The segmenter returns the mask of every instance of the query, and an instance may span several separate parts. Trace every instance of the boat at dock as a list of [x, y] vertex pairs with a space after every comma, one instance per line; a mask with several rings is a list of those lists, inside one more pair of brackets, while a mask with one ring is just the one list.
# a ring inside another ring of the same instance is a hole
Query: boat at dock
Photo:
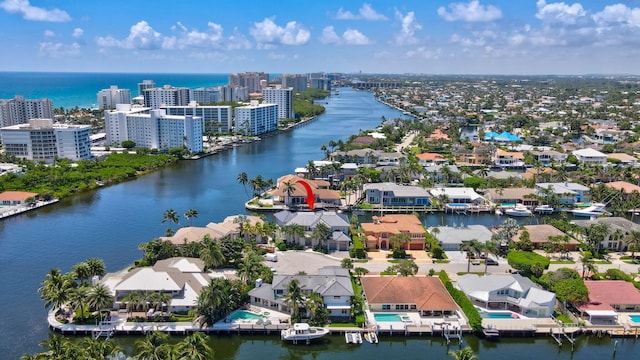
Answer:
[[372, 344], [377, 344], [378, 342], [378, 338], [375, 332], [371, 331], [369, 332], [364, 334], [364, 339], [368, 342]]
[[521, 204], [517, 204], [515, 207], [506, 209], [504, 212], [506, 215], [516, 217], [526, 217], [532, 215], [532, 212], [528, 208]]
[[554, 208], [549, 205], [540, 205], [536, 207], [535, 207], [533, 211], [538, 214], [551, 214], [554, 212]]
[[329, 330], [325, 328], [321, 327], [311, 327], [305, 323], [295, 323], [291, 328], [282, 330], [281, 333], [281, 339], [287, 341], [293, 341], [295, 344], [299, 341], [304, 341], [308, 342], [311, 340], [319, 338], [324, 336], [328, 334]]
[[605, 214], [607, 214], [606, 209], [606, 205], [602, 203], [594, 203], [586, 208], [580, 209], [574, 209], [570, 211], [575, 215], [573, 216], [582, 217], [592, 217], [592, 216], [596, 217]]
[[346, 342], [350, 344], [361, 344], [362, 342], [362, 337], [360, 333], [358, 332], [346, 332], [345, 335]]

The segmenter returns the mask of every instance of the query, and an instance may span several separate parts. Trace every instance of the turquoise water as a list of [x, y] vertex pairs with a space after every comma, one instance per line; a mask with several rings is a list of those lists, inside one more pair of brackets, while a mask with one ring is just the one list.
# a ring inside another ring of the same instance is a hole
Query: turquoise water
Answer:
[[240, 319], [245, 320], [257, 320], [263, 318], [263, 316], [256, 314], [252, 312], [241, 310], [240, 310], [233, 313], [228, 316], [231, 320], [236, 320]]
[[450, 207], [469, 207], [469, 204], [450, 203], [448, 204], [446, 204]]
[[485, 318], [494, 319], [515, 319], [512, 312], [480, 312], [481, 316]]
[[154, 80], [156, 86], [171, 85], [178, 87], [187, 87], [191, 88], [220, 86], [228, 84], [228, 74], [163, 74], [153, 73], [143, 74], [121, 73], [54, 73], [32, 72], [0, 72], [0, 99], [10, 99], [17, 95], [24, 95], [26, 99], [35, 99], [48, 98], [52, 100], [54, 108], [62, 107], [69, 108], [77, 106], [83, 108], [97, 107], [97, 92], [114, 84], [123, 89], [130, 89], [132, 97], [138, 96], [136, 85], [144, 80]]
[[629, 315], [630, 319], [635, 323], [640, 323], [640, 315]]
[[376, 322], [402, 322], [402, 319], [400, 315], [395, 313], [374, 313], [374, 318]]

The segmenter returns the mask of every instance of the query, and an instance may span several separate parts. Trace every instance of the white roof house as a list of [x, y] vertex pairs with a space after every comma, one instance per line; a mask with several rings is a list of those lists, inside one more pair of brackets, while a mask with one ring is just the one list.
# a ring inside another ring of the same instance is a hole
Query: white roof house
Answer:
[[585, 148], [583, 149], [576, 150], [572, 152], [572, 153], [579, 161], [586, 164], [597, 165], [605, 165], [607, 162], [607, 155], [601, 152], [591, 148]]
[[544, 196], [547, 191], [558, 196], [560, 204], [566, 204], [571, 205], [577, 202], [590, 202], [590, 196], [588, 195], [590, 188], [582, 184], [567, 182], [557, 182], [555, 183], [536, 183], [536, 195], [540, 196]]
[[466, 226], [462, 225], [459, 227], [454, 227], [446, 226], [436, 227], [438, 231], [434, 233], [432, 229], [431, 233], [438, 241], [439, 245], [446, 251], [458, 251], [464, 242], [468, 242], [472, 240], [476, 240], [481, 243], [485, 243], [491, 240], [492, 232], [486, 227], [482, 225], [468, 225]]
[[485, 198], [475, 192], [474, 188], [458, 187], [443, 187], [441, 188], [434, 188], [430, 190], [430, 194], [435, 198], [445, 195], [450, 203], [470, 203], [481, 204], [485, 203]]
[[555, 294], [539, 288], [529, 279], [518, 274], [509, 274], [487, 275], [481, 277], [475, 274], [467, 274], [458, 278], [456, 285], [462, 291], [476, 304], [488, 309], [507, 309], [521, 314], [527, 317], [547, 317], [553, 314], [556, 298]]

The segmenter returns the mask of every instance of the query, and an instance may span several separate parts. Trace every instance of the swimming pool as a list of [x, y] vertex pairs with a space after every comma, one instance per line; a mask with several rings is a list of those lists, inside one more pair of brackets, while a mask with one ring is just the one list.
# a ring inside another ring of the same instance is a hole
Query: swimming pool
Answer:
[[255, 313], [243, 310], [239, 310], [239, 311], [234, 312], [228, 316], [229, 319], [234, 320], [256, 320], [261, 319], [264, 317], [261, 315], [255, 314]]
[[518, 314], [510, 311], [488, 311], [485, 309], [478, 307], [476, 307], [478, 310], [482, 318], [495, 319], [518, 319], [522, 317]]
[[411, 321], [410, 317], [406, 315], [402, 314], [392, 313], [374, 313], [374, 318], [376, 322], [406, 322]]
[[640, 323], [640, 315], [628, 315], [630, 318], [632, 322], [636, 323]]
[[447, 206], [453, 208], [466, 208], [470, 206], [469, 204], [463, 203], [448, 203]]

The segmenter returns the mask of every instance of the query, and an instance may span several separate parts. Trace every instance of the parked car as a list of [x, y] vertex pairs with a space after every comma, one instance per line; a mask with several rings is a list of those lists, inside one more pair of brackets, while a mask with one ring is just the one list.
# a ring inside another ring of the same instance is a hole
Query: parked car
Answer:
[[495, 266], [499, 265], [498, 261], [488, 257], [485, 260], [486, 264], [489, 265], [495, 265]]

